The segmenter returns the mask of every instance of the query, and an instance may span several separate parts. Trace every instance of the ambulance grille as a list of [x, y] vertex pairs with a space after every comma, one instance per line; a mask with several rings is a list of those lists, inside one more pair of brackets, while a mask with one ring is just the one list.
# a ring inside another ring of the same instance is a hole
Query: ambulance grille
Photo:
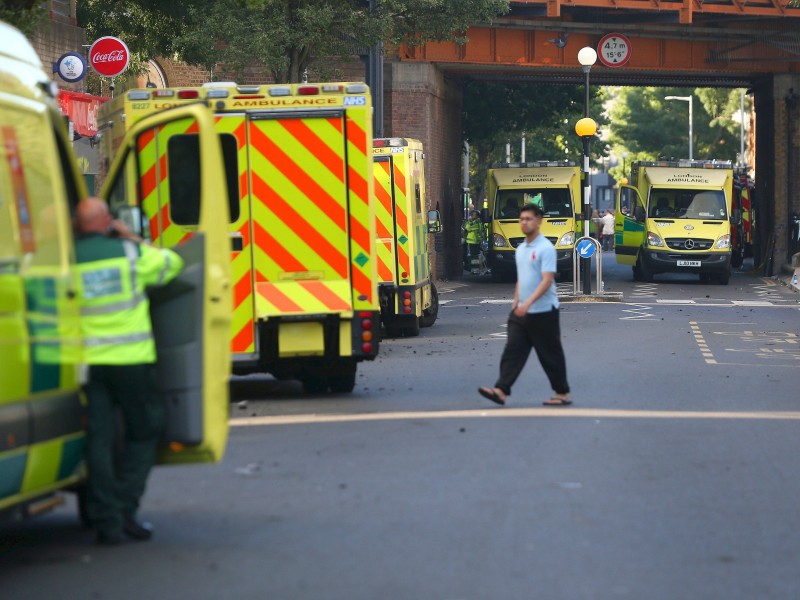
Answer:
[[709, 239], [685, 238], [666, 238], [665, 241], [669, 248], [679, 250], [689, 250], [698, 251], [709, 250], [713, 244], [713, 240]]
[[520, 238], [509, 238], [509, 242], [513, 248], [515, 248], [521, 244], [524, 240], [526, 238], [522, 237], [518, 237]]

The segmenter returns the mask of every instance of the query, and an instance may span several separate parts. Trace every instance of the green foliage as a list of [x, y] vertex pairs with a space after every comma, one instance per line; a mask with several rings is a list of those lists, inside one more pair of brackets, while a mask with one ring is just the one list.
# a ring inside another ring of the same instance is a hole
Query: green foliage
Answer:
[[44, 21], [48, 13], [47, 4], [33, 0], [2, 0], [0, 3], [0, 20], [10, 24], [14, 26], [29, 38]]
[[[505, 162], [505, 144], [510, 141], [512, 162], [520, 160], [522, 132], [526, 133], [526, 161], [545, 160], [581, 160], [583, 145], [574, 130], [575, 123], [584, 116], [585, 90], [583, 86], [554, 85], [546, 86], [531, 83], [503, 84], [476, 80], [468, 83], [464, 90], [463, 135], [471, 146], [470, 180], [476, 197], [482, 197], [488, 164]], [[606, 122], [602, 106], [604, 95], [600, 87], [592, 87], [591, 92], [589, 113], [598, 124], [598, 132], [590, 146], [591, 155], [597, 157], [605, 151], [597, 136], [601, 135], [601, 129]]]
[[[627, 163], [637, 160], [655, 160], [661, 158], [688, 158], [688, 102], [679, 100], [665, 100], [666, 96], [693, 96], [693, 158], [698, 159], [736, 160], [740, 147], [740, 125], [732, 116], [740, 110], [740, 90], [701, 88], [695, 89], [646, 87], [642, 88], [616, 88], [609, 103], [611, 120], [609, 142], [613, 145], [615, 155], [620, 156], [624, 152], [628, 152]], [[621, 165], [611, 169], [612, 175], [622, 177]], [[745, 111], [749, 110], [749, 101], [745, 106]]]
[[223, 68], [236, 74], [253, 65], [264, 65], [278, 82], [299, 82], [316, 61], [322, 58], [351, 57], [381, 42], [392, 44], [403, 42], [418, 44], [431, 40], [465, 42], [464, 32], [470, 24], [490, 22], [496, 16], [508, 12], [508, 0], [379, 0], [376, 10], [370, 12], [367, 0], [235, 0], [163, 2], [156, 0], [84, 0], [78, 4], [79, 21], [93, 39], [102, 35], [116, 35], [125, 40], [132, 52], [142, 57], [169, 56], [212, 70]]

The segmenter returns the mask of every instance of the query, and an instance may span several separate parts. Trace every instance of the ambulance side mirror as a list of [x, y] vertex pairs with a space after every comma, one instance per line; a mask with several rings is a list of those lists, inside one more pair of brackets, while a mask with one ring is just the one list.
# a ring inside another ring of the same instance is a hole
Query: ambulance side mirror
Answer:
[[431, 210], [427, 212], [428, 228], [428, 233], [439, 233], [442, 229], [440, 214], [438, 210]]
[[731, 213], [730, 219], [730, 223], [737, 226], [742, 224], [742, 214], [740, 209], [734, 209]]

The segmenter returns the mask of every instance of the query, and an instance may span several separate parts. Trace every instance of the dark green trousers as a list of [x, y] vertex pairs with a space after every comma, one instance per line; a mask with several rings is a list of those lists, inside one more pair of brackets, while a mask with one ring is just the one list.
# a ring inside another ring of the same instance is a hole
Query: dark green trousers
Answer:
[[157, 446], [164, 427], [165, 409], [156, 392], [154, 364], [139, 365], [91, 365], [89, 373], [89, 380], [85, 388], [88, 404], [87, 466], [89, 471], [87, 508], [89, 518], [97, 531], [105, 533], [119, 533], [125, 519], [134, 517], [145, 489], [146, 481], [155, 460]]

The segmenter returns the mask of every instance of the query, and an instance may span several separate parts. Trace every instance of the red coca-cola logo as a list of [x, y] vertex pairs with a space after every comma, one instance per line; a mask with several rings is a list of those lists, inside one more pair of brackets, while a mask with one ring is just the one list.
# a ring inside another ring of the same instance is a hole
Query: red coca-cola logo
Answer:
[[98, 39], [91, 46], [89, 52], [89, 61], [92, 67], [98, 74], [108, 77], [113, 77], [119, 75], [125, 71], [128, 65], [130, 58], [130, 53], [125, 43], [116, 37], [107, 36]]

